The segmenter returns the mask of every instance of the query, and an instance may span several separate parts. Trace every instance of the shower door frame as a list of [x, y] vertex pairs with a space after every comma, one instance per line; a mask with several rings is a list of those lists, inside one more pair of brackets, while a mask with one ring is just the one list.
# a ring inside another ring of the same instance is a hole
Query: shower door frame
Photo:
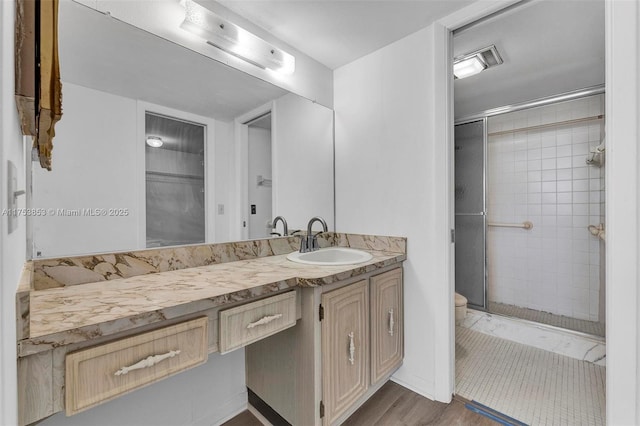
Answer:
[[[454, 121], [454, 144], [455, 142], [455, 126], [479, 122], [482, 121], [483, 125], [483, 169], [482, 173], [483, 177], [482, 188], [483, 194], [482, 199], [483, 233], [484, 251], [483, 274], [483, 306], [470, 303], [468, 305], [473, 308], [484, 311], [488, 311], [488, 287], [487, 242], [487, 166], [488, 122], [488, 117], [473, 117]], [[455, 228], [455, 218], [458, 214], [455, 211], [455, 203], [454, 205], [454, 230]], [[465, 216], [478, 216], [478, 214], [459, 214]], [[454, 176], [454, 188], [455, 186], [455, 174]], [[455, 171], [455, 163], [454, 168]]]
[[[573, 100], [605, 93], [605, 85], [601, 84], [584, 88], [527, 101], [486, 110], [454, 121], [454, 126], [472, 123], [480, 121], [484, 121], [484, 163], [483, 167], [484, 215], [485, 266], [484, 289], [484, 297], [485, 307], [479, 306], [473, 304], [469, 304], [472, 308], [489, 312], [488, 269], [487, 221], [487, 166], [488, 158], [487, 154], [488, 136], [488, 119], [492, 117], [514, 112], [530, 109], [566, 101]], [[455, 131], [454, 133], [454, 144], [455, 142]], [[454, 160], [454, 171], [455, 169], [455, 158]], [[454, 205], [454, 216], [456, 215]]]

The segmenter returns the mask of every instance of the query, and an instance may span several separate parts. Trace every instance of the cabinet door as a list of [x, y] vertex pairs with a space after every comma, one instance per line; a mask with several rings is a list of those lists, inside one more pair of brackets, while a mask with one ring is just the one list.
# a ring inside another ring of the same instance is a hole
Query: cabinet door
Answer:
[[398, 268], [371, 278], [371, 380], [374, 384], [401, 365], [403, 358], [403, 300], [402, 269]]
[[343, 413], [361, 396], [366, 392], [369, 384], [369, 327], [368, 281], [364, 280], [351, 285], [326, 293], [322, 295], [322, 305], [324, 309], [324, 317], [322, 326], [323, 399], [325, 406], [325, 413], [324, 424], [331, 424]]

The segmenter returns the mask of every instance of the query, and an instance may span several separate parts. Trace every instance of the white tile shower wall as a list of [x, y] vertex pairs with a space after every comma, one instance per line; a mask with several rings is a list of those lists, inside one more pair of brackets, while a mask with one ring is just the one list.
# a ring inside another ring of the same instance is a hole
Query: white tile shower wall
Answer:
[[[517, 131], [521, 128], [600, 115], [604, 110], [604, 95], [590, 97], [493, 117], [488, 120], [487, 186], [487, 213], [489, 222], [520, 223], [529, 219], [534, 225], [532, 230], [509, 228], [489, 227], [487, 235], [489, 300], [597, 322], [599, 311], [600, 270], [600, 242], [588, 232], [588, 225], [601, 223], [603, 219], [601, 204], [604, 199], [604, 177], [599, 168], [587, 165], [585, 161], [590, 149], [601, 143], [604, 120], [594, 120], [568, 125], [558, 125], [537, 130]], [[490, 134], [516, 130], [498, 135]]]

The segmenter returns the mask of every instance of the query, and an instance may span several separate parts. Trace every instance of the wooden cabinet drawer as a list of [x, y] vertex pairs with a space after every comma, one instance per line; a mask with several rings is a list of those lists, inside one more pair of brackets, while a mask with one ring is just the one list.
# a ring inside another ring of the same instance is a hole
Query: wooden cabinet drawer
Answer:
[[235, 349], [242, 347], [295, 325], [296, 321], [296, 291], [281, 294], [221, 311], [219, 321], [220, 328], [219, 337], [219, 347], [221, 353], [226, 353]]
[[95, 347], [68, 354], [66, 358], [66, 394], [65, 409], [68, 416], [79, 412], [122, 395], [131, 391], [206, 362], [208, 354], [207, 335], [208, 318], [203, 317]]

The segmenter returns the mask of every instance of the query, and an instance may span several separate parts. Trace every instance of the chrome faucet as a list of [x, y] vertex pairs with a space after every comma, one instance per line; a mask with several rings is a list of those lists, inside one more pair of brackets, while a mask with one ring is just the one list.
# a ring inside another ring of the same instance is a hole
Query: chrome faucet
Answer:
[[[320, 249], [317, 241], [317, 237], [320, 233], [324, 232], [328, 232], [328, 228], [326, 222], [323, 218], [319, 217], [313, 217], [309, 222], [307, 228], [307, 233], [306, 237], [301, 237], [300, 252], [302, 253], [314, 251]], [[312, 232], [312, 226], [315, 222], [319, 222], [323, 225], [323, 230], [317, 234], [313, 235]]]
[[283, 232], [282, 236], [287, 236], [288, 234], [288, 226], [286, 221], [283, 216], [278, 216], [274, 218], [272, 222], [272, 228], [275, 229], [278, 221], [281, 221], [283, 225]]

